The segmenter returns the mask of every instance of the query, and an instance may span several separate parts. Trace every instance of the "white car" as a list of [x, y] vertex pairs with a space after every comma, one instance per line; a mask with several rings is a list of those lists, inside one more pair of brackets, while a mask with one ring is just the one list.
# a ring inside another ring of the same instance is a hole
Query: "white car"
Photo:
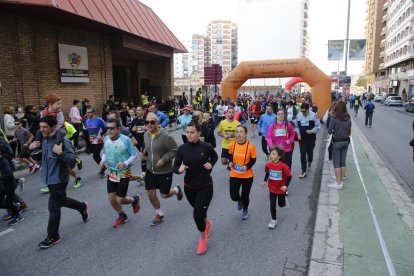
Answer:
[[390, 96], [384, 101], [384, 105], [388, 106], [395, 105], [399, 106], [403, 106], [403, 101], [401, 97], [399, 96]]
[[380, 94], [376, 94], [374, 97], [373, 101], [376, 102], [380, 102], [382, 100], [382, 96]]

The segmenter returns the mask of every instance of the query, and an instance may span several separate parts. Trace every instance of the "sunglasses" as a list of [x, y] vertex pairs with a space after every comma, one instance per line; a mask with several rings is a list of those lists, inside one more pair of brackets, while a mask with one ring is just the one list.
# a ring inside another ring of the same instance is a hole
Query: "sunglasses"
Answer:
[[108, 130], [112, 130], [116, 129], [116, 127], [107, 127]]
[[13, 125], [17, 126], [21, 124], [20, 123], [16, 123]]
[[156, 121], [154, 120], [150, 120], [152, 121], [145, 121], [145, 125], [150, 125], [148, 124], [155, 125], [156, 123]]

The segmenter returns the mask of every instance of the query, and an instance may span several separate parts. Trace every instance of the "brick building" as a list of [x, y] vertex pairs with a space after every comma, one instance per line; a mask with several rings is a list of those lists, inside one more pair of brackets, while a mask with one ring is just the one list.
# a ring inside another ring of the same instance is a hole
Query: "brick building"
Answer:
[[[136, 0], [114, 0], [110, 1], [90, 0], [0, 0], [0, 54], [1, 58], [0, 75], [1, 88], [0, 103], [0, 110], [9, 105], [42, 104], [46, 95], [52, 92], [59, 94], [63, 100], [64, 112], [67, 113], [74, 99], [88, 98], [99, 111], [109, 95], [137, 103], [141, 92], [148, 91], [149, 96], [154, 96], [160, 99], [172, 95], [173, 85], [173, 54], [186, 52], [185, 48], [150, 8]], [[62, 65], [62, 60], [68, 62], [73, 67], [68, 69]], [[63, 52], [61, 45], [68, 47], [70, 52]], [[81, 49], [82, 54], [77, 53], [71, 49]], [[70, 60], [67, 53], [74, 55]], [[82, 69], [75, 66], [87, 66]]]

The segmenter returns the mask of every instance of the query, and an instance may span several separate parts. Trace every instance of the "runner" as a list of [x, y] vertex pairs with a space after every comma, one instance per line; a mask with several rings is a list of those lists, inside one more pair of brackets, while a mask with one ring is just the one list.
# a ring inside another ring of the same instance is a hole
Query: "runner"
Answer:
[[150, 225], [155, 226], [159, 224], [165, 220], [165, 216], [162, 210], [155, 190], [159, 188], [161, 197], [165, 199], [175, 195], [180, 202], [183, 196], [180, 186], [178, 185], [171, 189], [172, 181], [172, 161], [174, 158], [177, 151], [177, 145], [173, 137], [169, 135], [167, 130], [161, 129], [158, 122], [157, 115], [153, 113], [148, 113], [145, 123], [148, 130], [144, 135], [144, 140], [145, 148], [141, 155], [142, 160], [147, 159], [147, 168], [145, 176], [145, 187], [150, 201], [155, 211], [155, 216]]
[[47, 238], [37, 245], [43, 249], [48, 248], [61, 241], [59, 233], [59, 227], [61, 215], [61, 207], [67, 207], [79, 211], [84, 222], [87, 222], [88, 216], [88, 204], [85, 202], [80, 202], [66, 196], [66, 189], [68, 184], [70, 168], [74, 167], [76, 163], [76, 159], [72, 145], [67, 138], [63, 138], [63, 142], [56, 144], [60, 138], [57, 137], [56, 130], [57, 120], [55, 116], [46, 116], [40, 119], [40, 130], [43, 136], [42, 144], [38, 141], [34, 142], [29, 146], [35, 148], [41, 146], [42, 152], [42, 160], [41, 181], [48, 185], [50, 193], [48, 206], [49, 212], [49, 220], [47, 230]]
[[257, 124], [261, 114], [261, 108], [260, 101], [256, 100], [254, 102], [253, 100], [249, 108], [249, 113], [251, 125], [252, 134], [251, 138], [253, 138], [256, 136], [255, 134], [257, 126]]
[[218, 159], [217, 154], [211, 145], [200, 141], [201, 127], [197, 122], [190, 122], [186, 128], [186, 134], [189, 142], [181, 145], [178, 149], [174, 163], [174, 172], [178, 174], [185, 172], [184, 181], [184, 191], [188, 201], [194, 209], [193, 216], [200, 234], [199, 242], [196, 253], [200, 255], [205, 253], [207, 249], [207, 239], [209, 236], [212, 223], [207, 217], [207, 211], [213, 195], [213, 181], [210, 175], [213, 167]]
[[[137, 106], [136, 111], [136, 117], [135, 117], [130, 125], [131, 132], [133, 137], [134, 137], [137, 142], [136, 147], [140, 153], [143, 151], [145, 147], [144, 142], [144, 134], [147, 129], [145, 125], [145, 120], [144, 111], [142, 106]], [[146, 169], [146, 160], [141, 160], [141, 167], [142, 173], [145, 173]]]
[[[106, 129], [106, 123], [99, 117], [95, 115], [96, 108], [92, 107], [87, 107], [87, 119], [85, 123], [86, 130], [88, 133], [90, 149], [93, 154], [93, 158], [95, 162], [99, 165], [101, 161], [100, 153], [103, 147], [103, 140], [102, 136], [104, 135], [104, 129]], [[99, 172], [99, 176], [103, 178], [105, 177], [105, 168], [101, 168]]]
[[262, 148], [262, 150], [265, 155], [265, 159], [267, 162], [269, 154], [268, 147], [266, 139], [266, 135], [269, 127], [271, 125], [275, 122], [276, 116], [273, 111], [273, 108], [271, 104], [266, 105], [266, 113], [261, 115], [257, 125], [258, 133], [259, 136], [262, 136], [261, 142]]
[[140, 199], [138, 194], [133, 197], [126, 196], [129, 184], [129, 180], [131, 173], [130, 168], [137, 155], [137, 151], [130, 139], [126, 136], [120, 133], [121, 123], [118, 119], [110, 118], [108, 121], [108, 134], [104, 139], [104, 152], [99, 166], [104, 169], [104, 163], [107, 169], [106, 173], [107, 177], [107, 186], [108, 198], [112, 207], [119, 215], [112, 227], [118, 228], [123, 224], [127, 222], [128, 218], [122, 209], [122, 205], [131, 204], [133, 209], [133, 213], [137, 214], [140, 208], [139, 200]]
[[[327, 187], [338, 189], [343, 189], [343, 184], [344, 178], [346, 171], [346, 159], [348, 147], [350, 143], [351, 125], [351, 120], [350, 116], [347, 111], [346, 104], [340, 100], [335, 107], [333, 114], [333, 117], [330, 122], [328, 133], [333, 135], [332, 140], [333, 145], [332, 148], [333, 165], [335, 170], [336, 182]], [[354, 107], [357, 102], [355, 100]]]
[[177, 128], [181, 129], [182, 131], [182, 139], [183, 143], [187, 143], [187, 139], [185, 131], [186, 125], [191, 122], [192, 118], [192, 116], [190, 113], [190, 107], [186, 106], [182, 109], [183, 113], [183, 114], [178, 117]]
[[301, 112], [297, 116], [297, 122], [299, 130], [300, 139], [299, 143], [300, 147], [301, 161], [301, 166], [302, 172], [298, 178], [304, 178], [306, 175], [307, 166], [309, 169], [313, 160], [313, 153], [316, 139], [316, 135], [320, 129], [320, 121], [316, 113], [309, 110], [309, 105], [306, 103], [301, 103]]
[[376, 106], [372, 103], [370, 98], [369, 98], [364, 107], [365, 111], [366, 111], [365, 122], [365, 126], [369, 126], [370, 129], [372, 126], [372, 120], [375, 107]]
[[[229, 146], [230, 142], [235, 140], [235, 134], [237, 127], [240, 123], [238, 121], [234, 120], [234, 109], [230, 107], [227, 111], [227, 118], [221, 121], [218, 128], [218, 135], [222, 137], [222, 142], [221, 163], [226, 166], [229, 162], [228, 163], [229, 153]], [[230, 167], [227, 167], [228, 170], [230, 170]]]
[[[254, 145], [247, 140], [247, 127], [243, 125], [238, 125], [236, 132], [236, 141], [231, 142], [229, 146], [229, 167], [231, 167], [229, 184], [231, 200], [238, 202], [237, 209], [242, 210], [241, 219], [243, 220], [247, 220], [249, 215], [248, 216], [249, 197], [254, 175], [253, 174], [252, 168], [256, 161], [256, 149]], [[241, 196], [240, 193], [240, 187], [241, 189]]]
[[285, 150], [281, 147], [272, 147], [270, 150], [270, 161], [265, 166], [265, 176], [263, 184], [263, 188], [265, 188], [267, 183], [269, 190], [271, 220], [267, 227], [270, 229], [274, 229], [278, 224], [276, 214], [276, 199], [279, 207], [289, 207], [288, 201], [286, 195], [291, 178], [292, 178], [291, 173], [287, 165], [280, 161], [283, 156]]
[[276, 116], [276, 122], [271, 125], [268, 129], [266, 136], [266, 140], [269, 148], [276, 146], [284, 147], [285, 153], [283, 156], [281, 161], [285, 164], [291, 169], [293, 150], [294, 150], [294, 146], [295, 130], [290, 122], [285, 121], [285, 113], [283, 109], [278, 109]]

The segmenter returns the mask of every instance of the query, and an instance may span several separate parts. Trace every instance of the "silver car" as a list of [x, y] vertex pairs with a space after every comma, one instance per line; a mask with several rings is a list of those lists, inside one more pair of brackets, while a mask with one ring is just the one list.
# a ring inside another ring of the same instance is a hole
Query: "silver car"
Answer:
[[403, 106], [403, 101], [401, 97], [399, 96], [390, 96], [384, 101], [384, 105], [392, 106], [393, 105], [399, 106]]

